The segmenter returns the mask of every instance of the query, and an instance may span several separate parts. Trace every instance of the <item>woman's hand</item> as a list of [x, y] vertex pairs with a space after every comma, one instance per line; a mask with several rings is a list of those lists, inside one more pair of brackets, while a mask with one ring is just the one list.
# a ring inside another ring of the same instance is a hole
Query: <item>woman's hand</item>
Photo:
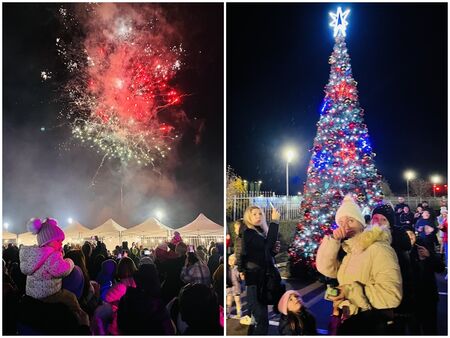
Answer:
[[347, 235], [347, 231], [345, 226], [341, 227], [339, 227], [334, 230], [333, 231], [333, 235], [334, 239], [339, 240], [340, 240], [344, 239]]
[[275, 207], [272, 206], [272, 215], [271, 219], [274, 221], [279, 221], [281, 217], [280, 213], [278, 211]]
[[328, 295], [328, 299], [334, 302], [333, 303], [333, 304], [337, 304], [341, 301], [345, 299], [344, 292], [343, 293], [343, 288], [340, 286], [336, 288], [339, 290], [339, 294], [336, 296], [334, 296]]

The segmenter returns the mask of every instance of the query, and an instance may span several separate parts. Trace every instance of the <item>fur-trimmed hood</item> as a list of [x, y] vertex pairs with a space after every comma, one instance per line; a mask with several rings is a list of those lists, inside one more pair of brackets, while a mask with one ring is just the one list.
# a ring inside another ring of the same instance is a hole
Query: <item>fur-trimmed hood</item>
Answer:
[[357, 254], [362, 252], [374, 243], [379, 241], [382, 242], [386, 242], [389, 246], [391, 241], [391, 237], [388, 229], [383, 229], [377, 226], [370, 228], [357, 235], [345, 241], [342, 246], [343, 250], [348, 253], [352, 253]]

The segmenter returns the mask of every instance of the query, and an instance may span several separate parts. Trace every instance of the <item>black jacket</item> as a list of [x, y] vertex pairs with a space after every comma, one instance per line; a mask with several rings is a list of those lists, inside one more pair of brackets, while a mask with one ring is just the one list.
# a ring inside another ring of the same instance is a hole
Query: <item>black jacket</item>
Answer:
[[266, 238], [259, 230], [247, 228], [244, 232], [243, 236], [241, 257], [243, 269], [244, 268], [246, 285], [257, 285], [261, 278], [267, 264], [273, 264], [273, 260], [267, 258], [272, 256], [271, 251], [278, 237], [279, 224], [274, 223], [270, 223]]
[[278, 331], [280, 335], [317, 335], [316, 321], [313, 315], [303, 308], [302, 309], [298, 318], [302, 323], [303, 328], [297, 327], [293, 331], [289, 324], [288, 316], [282, 314], [279, 323]]
[[410, 230], [414, 231], [414, 214], [411, 212], [407, 213], [404, 213], [400, 214], [400, 225], [406, 230]]

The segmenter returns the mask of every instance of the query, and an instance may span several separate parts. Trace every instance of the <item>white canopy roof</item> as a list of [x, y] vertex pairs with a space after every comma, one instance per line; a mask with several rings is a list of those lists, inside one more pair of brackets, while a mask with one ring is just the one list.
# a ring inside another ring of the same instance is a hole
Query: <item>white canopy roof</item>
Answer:
[[224, 236], [224, 228], [220, 225], [207, 218], [203, 213], [200, 213], [196, 219], [192, 222], [182, 227], [174, 230], [179, 232], [181, 236], [207, 236], [205, 235], [212, 236]]
[[91, 231], [87, 234], [92, 236], [96, 235], [103, 236], [114, 235], [118, 235], [120, 231], [121, 232], [126, 230], [127, 229], [121, 226], [113, 220], [109, 218], [106, 222], [99, 226], [91, 230]]
[[142, 223], [125, 230], [123, 233], [124, 236], [129, 235], [145, 236], [152, 237], [168, 237], [169, 231], [174, 230], [169, 227], [163, 224], [154, 218], [150, 218]]
[[28, 245], [32, 245], [37, 244], [37, 240], [36, 235], [35, 235], [30, 232], [24, 232], [26, 233], [19, 234], [18, 237], [18, 243], [21, 244]]
[[16, 240], [17, 238], [17, 234], [12, 233], [5, 230], [3, 230], [2, 235], [2, 239], [5, 240]]
[[81, 237], [88, 236], [90, 235], [91, 229], [88, 228], [82, 225], [78, 222], [74, 221], [67, 227], [63, 229], [66, 238], [77, 238]]

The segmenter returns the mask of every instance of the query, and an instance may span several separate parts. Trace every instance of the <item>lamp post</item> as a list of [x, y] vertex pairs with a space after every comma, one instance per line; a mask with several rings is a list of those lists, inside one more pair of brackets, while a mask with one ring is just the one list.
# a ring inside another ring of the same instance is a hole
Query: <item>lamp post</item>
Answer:
[[433, 194], [435, 200], [436, 197], [436, 185], [439, 183], [441, 183], [441, 177], [438, 175], [434, 175], [430, 177], [430, 179], [433, 184]]
[[404, 178], [406, 179], [407, 185], [407, 194], [408, 204], [410, 204], [409, 189], [409, 181], [414, 179], [416, 177], [416, 173], [415, 172], [411, 170], [407, 170], [404, 174]]

